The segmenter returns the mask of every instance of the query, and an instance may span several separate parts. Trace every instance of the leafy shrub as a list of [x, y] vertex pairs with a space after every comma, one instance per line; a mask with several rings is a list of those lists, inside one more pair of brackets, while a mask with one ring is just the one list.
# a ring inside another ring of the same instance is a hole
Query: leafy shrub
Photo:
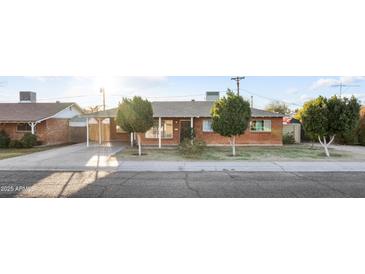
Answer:
[[185, 139], [180, 144], [178, 148], [180, 153], [185, 156], [188, 157], [194, 157], [202, 153], [206, 147], [206, 143], [204, 141], [198, 140], [194, 140], [192, 143], [191, 140]]
[[23, 148], [23, 143], [21, 141], [17, 140], [11, 140], [9, 144], [9, 148]]
[[3, 130], [1, 130], [0, 133], [0, 148], [7, 148], [9, 145], [10, 139], [6, 132]]
[[24, 148], [31, 148], [37, 144], [37, 139], [36, 135], [29, 133], [25, 133], [21, 140], [21, 144], [22, 143]]
[[295, 142], [295, 140], [294, 135], [290, 133], [287, 133], [283, 135], [283, 144], [294, 144]]

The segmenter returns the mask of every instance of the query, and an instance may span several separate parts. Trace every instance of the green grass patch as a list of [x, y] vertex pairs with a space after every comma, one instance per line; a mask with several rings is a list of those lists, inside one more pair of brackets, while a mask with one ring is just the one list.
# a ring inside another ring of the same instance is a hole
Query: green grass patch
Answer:
[[[143, 152], [147, 154], [141, 157], [136, 154], [138, 148], [127, 148], [117, 154], [117, 157], [122, 160], [157, 160], [168, 161], [191, 160], [221, 160], [225, 161], [246, 160], [263, 161], [308, 160], [328, 160], [324, 153], [323, 149], [316, 147], [312, 148], [308, 145], [285, 145], [281, 147], [236, 147], [236, 157], [232, 157], [232, 151], [231, 147], [208, 147], [199, 155], [192, 157], [185, 157], [179, 153], [178, 148], [164, 148], [160, 149], [156, 148], [143, 148]], [[347, 159], [351, 158], [351, 154], [346, 152], [330, 150], [332, 158], [338, 159], [340, 158]]]

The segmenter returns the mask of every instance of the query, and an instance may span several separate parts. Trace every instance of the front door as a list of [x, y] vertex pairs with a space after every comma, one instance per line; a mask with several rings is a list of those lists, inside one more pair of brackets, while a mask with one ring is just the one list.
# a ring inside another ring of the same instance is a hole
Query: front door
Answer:
[[185, 138], [191, 139], [191, 122], [188, 120], [181, 120], [180, 123], [180, 142], [182, 142]]

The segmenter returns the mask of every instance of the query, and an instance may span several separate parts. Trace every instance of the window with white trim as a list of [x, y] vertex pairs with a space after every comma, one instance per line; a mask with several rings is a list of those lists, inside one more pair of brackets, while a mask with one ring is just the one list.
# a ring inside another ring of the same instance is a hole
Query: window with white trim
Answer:
[[203, 132], [213, 132], [212, 125], [212, 120], [210, 119], [205, 119], [203, 120], [203, 124], [202, 128]]
[[31, 132], [31, 126], [29, 124], [25, 123], [19, 123], [18, 125], [17, 123], [16, 131], [19, 132]]
[[[171, 139], [173, 136], [173, 120], [162, 120], [161, 123], [161, 138], [164, 139]], [[145, 137], [148, 138], [159, 138], [158, 129], [159, 121], [155, 119], [153, 127], [145, 133]]]
[[271, 120], [254, 120], [250, 122], [250, 131], [255, 132], [271, 132]]

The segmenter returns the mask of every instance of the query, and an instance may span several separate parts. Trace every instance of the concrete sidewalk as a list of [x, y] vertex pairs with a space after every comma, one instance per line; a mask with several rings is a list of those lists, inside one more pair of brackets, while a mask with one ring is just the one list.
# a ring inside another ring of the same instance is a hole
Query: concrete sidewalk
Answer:
[[329, 162], [319, 161], [279, 161], [272, 162], [250, 161], [234, 161], [230, 162], [224, 161], [204, 161], [200, 162], [196, 161], [120, 161], [117, 170], [120, 171], [223, 171], [227, 170], [232, 171], [272, 172], [356, 172], [365, 172], [365, 162], [347, 162], [333, 161]]

